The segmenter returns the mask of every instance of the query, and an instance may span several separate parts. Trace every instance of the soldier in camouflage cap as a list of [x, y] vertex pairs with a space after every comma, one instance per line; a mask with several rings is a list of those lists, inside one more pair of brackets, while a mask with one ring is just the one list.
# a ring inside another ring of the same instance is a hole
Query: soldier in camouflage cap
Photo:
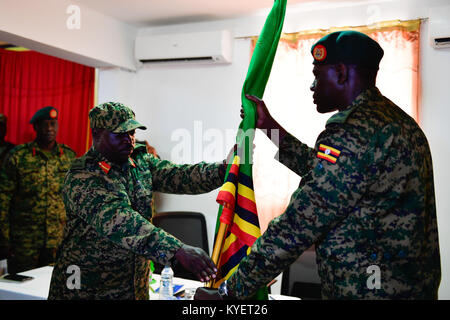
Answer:
[[[135, 114], [131, 109], [121, 103], [110, 102], [94, 107], [89, 114], [93, 137], [93, 147], [83, 156], [75, 161], [66, 177], [63, 189], [63, 197], [67, 213], [68, 221], [65, 230], [65, 237], [58, 254], [58, 258], [52, 276], [49, 299], [149, 299], [149, 265], [150, 259], [162, 265], [169, 265], [177, 262], [196, 275], [201, 281], [207, 281], [215, 276], [216, 269], [212, 261], [202, 249], [189, 246], [151, 223], [152, 213], [152, 199], [154, 191], [179, 194], [196, 194], [208, 192], [222, 186], [225, 170], [223, 163], [200, 163], [192, 165], [178, 165], [158, 158], [147, 152], [146, 145], [135, 145], [135, 128], [145, 129], [145, 127], [135, 120]], [[80, 272], [80, 286], [68, 286], [68, 279], [72, 275], [67, 273], [68, 268], [73, 265], [78, 267]]]
[[[280, 130], [279, 161], [302, 177], [299, 188], [295, 191], [285, 212], [271, 221], [266, 231], [254, 244], [249, 255], [243, 259], [236, 271], [219, 291], [230, 298], [245, 299], [286, 269], [309, 247], [315, 246], [323, 299], [436, 299], [441, 276], [440, 258], [431, 153], [426, 137], [415, 121], [391, 101], [382, 95], [375, 85], [379, 62], [383, 51], [376, 42], [364, 34], [352, 31], [333, 33], [319, 40], [312, 48], [315, 79], [311, 87], [318, 113], [337, 111], [327, 122], [325, 129], [319, 136], [314, 148], [310, 148], [285, 131], [270, 115], [263, 101], [255, 97], [249, 96], [257, 105], [258, 118], [257, 127], [269, 131], [274, 128]], [[218, 299], [220, 295], [216, 291], [198, 289], [196, 299]]]
[[122, 133], [134, 130], [139, 128], [140, 129], [146, 130], [146, 127], [135, 120], [135, 114], [131, 109], [124, 105], [120, 103], [110, 102], [99, 105], [91, 110], [89, 113], [89, 116], [91, 128], [104, 129], [110, 132], [115, 133]]
[[64, 225], [66, 218], [60, 190], [66, 173], [76, 156], [75, 152], [67, 146], [56, 141], [56, 137], [58, 130], [58, 111], [54, 107], [48, 106], [37, 111], [30, 120], [36, 133], [36, 137], [34, 141], [17, 146], [9, 152], [4, 164], [4, 170], [0, 171], [0, 248], [9, 255], [8, 264], [8, 272], [13, 273], [21, 272], [54, 263], [57, 249], [62, 239]]

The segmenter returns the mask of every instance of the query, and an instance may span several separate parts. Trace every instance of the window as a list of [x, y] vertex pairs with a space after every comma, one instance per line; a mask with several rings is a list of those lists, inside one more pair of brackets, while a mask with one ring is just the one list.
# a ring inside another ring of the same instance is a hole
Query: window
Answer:
[[[312, 65], [313, 59], [310, 52], [311, 47], [318, 39], [331, 32], [342, 30], [355, 30], [365, 33], [378, 41], [384, 51], [384, 56], [381, 61], [377, 79], [377, 86], [383, 95], [390, 99], [416, 120], [419, 121], [418, 102], [418, 94], [419, 74], [418, 70], [419, 52], [420, 20], [394, 21], [377, 23], [369, 26], [357, 27], [333, 28], [326, 30], [315, 30], [282, 35], [278, 48], [270, 78], [266, 88], [264, 100], [272, 115], [286, 130], [311, 147], [314, 147], [315, 141], [320, 132], [324, 130], [325, 122], [332, 114], [318, 114], [312, 99], [312, 93], [309, 88], [314, 78], [312, 72]], [[270, 220], [284, 212], [289, 202], [291, 194], [297, 189], [301, 178], [274, 159], [277, 149], [263, 133], [257, 131], [254, 142], [255, 146], [254, 157], [253, 176], [256, 200], [260, 222], [261, 232], [265, 231]], [[253, 47], [257, 40], [253, 39]]]

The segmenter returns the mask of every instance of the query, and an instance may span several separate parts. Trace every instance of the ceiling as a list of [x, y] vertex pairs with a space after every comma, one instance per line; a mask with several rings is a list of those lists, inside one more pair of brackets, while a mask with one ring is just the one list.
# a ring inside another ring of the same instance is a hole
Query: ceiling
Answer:
[[[155, 26], [226, 19], [252, 14], [256, 14], [262, 10], [266, 10], [271, 8], [273, 4], [273, 0], [74, 0], [74, 2], [121, 21], [138, 27], [147, 26]], [[358, 2], [361, 2], [365, 0], [330, 0], [326, 1], [316, 0], [288, 0], [288, 7], [293, 5], [308, 6]]]

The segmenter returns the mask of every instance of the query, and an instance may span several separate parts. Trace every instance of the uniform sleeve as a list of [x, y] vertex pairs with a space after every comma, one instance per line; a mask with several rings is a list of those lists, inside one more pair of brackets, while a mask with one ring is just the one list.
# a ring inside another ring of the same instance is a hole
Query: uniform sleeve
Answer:
[[99, 236], [107, 239], [124, 248], [161, 264], [167, 264], [182, 245], [181, 241], [161, 229], [157, 228], [132, 208], [126, 190], [116, 183], [109, 181], [107, 177], [93, 177], [84, 172], [75, 173], [71, 172], [67, 175], [63, 193], [63, 199], [68, 211], [76, 214], [97, 232]]
[[201, 162], [197, 164], [190, 165], [186, 164], [182, 165], [178, 164], [174, 164], [166, 160], [161, 160], [155, 157], [151, 156], [149, 160], [153, 178], [153, 187], [155, 191], [177, 194], [199, 194], [209, 192], [220, 187], [223, 183], [219, 171], [221, 163], [209, 163]]
[[9, 240], [9, 218], [10, 206], [13, 195], [16, 188], [16, 179], [17, 173], [14, 156], [8, 156], [5, 160], [2, 168], [0, 168], [0, 246], [8, 246]]
[[280, 144], [278, 153], [275, 157], [283, 164], [301, 177], [311, 170], [315, 153], [314, 149], [309, 147], [305, 144], [301, 142], [293, 136], [289, 134], [287, 134]]
[[361, 170], [364, 161], [360, 159], [363, 152], [356, 154], [348, 149], [342, 143], [342, 137], [347, 133], [343, 130], [332, 136], [326, 135], [318, 140], [317, 145], [322, 144], [330, 146], [341, 151], [335, 163], [317, 157], [313, 159], [313, 169], [303, 178], [299, 188], [293, 193], [286, 211], [281, 215], [271, 221], [265, 233], [257, 239], [251, 249], [251, 253], [241, 262], [236, 272], [230, 277], [228, 286], [231, 293], [239, 299], [243, 299], [250, 296], [259, 288], [265, 285], [289, 266], [307, 249], [325, 235], [349, 214], [366, 189], [365, 170]]

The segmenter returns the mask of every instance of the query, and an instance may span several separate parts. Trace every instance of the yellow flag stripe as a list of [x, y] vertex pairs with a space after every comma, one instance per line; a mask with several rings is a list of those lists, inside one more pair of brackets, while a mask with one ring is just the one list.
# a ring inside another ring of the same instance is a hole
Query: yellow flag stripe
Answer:
[[245, 197], [253, 202], [255, 202], [255, 198], [254, 191], [246, 186], [240, 183], [238, 183], [238, 194]]
[[247, 222], [247, 221], [242, 219], [236, 214], [235, 213], [233, 222], [243, 231], [257, 238], [261, 235], [260, 230], [260, 228], [252, 224]]
[[238, 268], [239, 264], [237, 265], [228, 272], [223, 278], [223, 280], [227, 280], [236, 270]]
[[223, 184], [220, 191], [222, 192], [223, 191], [229, 192], [233, 195], [235, 195], [236, 191], [236, 185], [231, 182], [225, 182], [227, 183]]
[[236, 241], [236, 237], [235, 235], [231, 233], [226, 239], [223, 247], [222, 252], [225, 252], [234, 241]]

